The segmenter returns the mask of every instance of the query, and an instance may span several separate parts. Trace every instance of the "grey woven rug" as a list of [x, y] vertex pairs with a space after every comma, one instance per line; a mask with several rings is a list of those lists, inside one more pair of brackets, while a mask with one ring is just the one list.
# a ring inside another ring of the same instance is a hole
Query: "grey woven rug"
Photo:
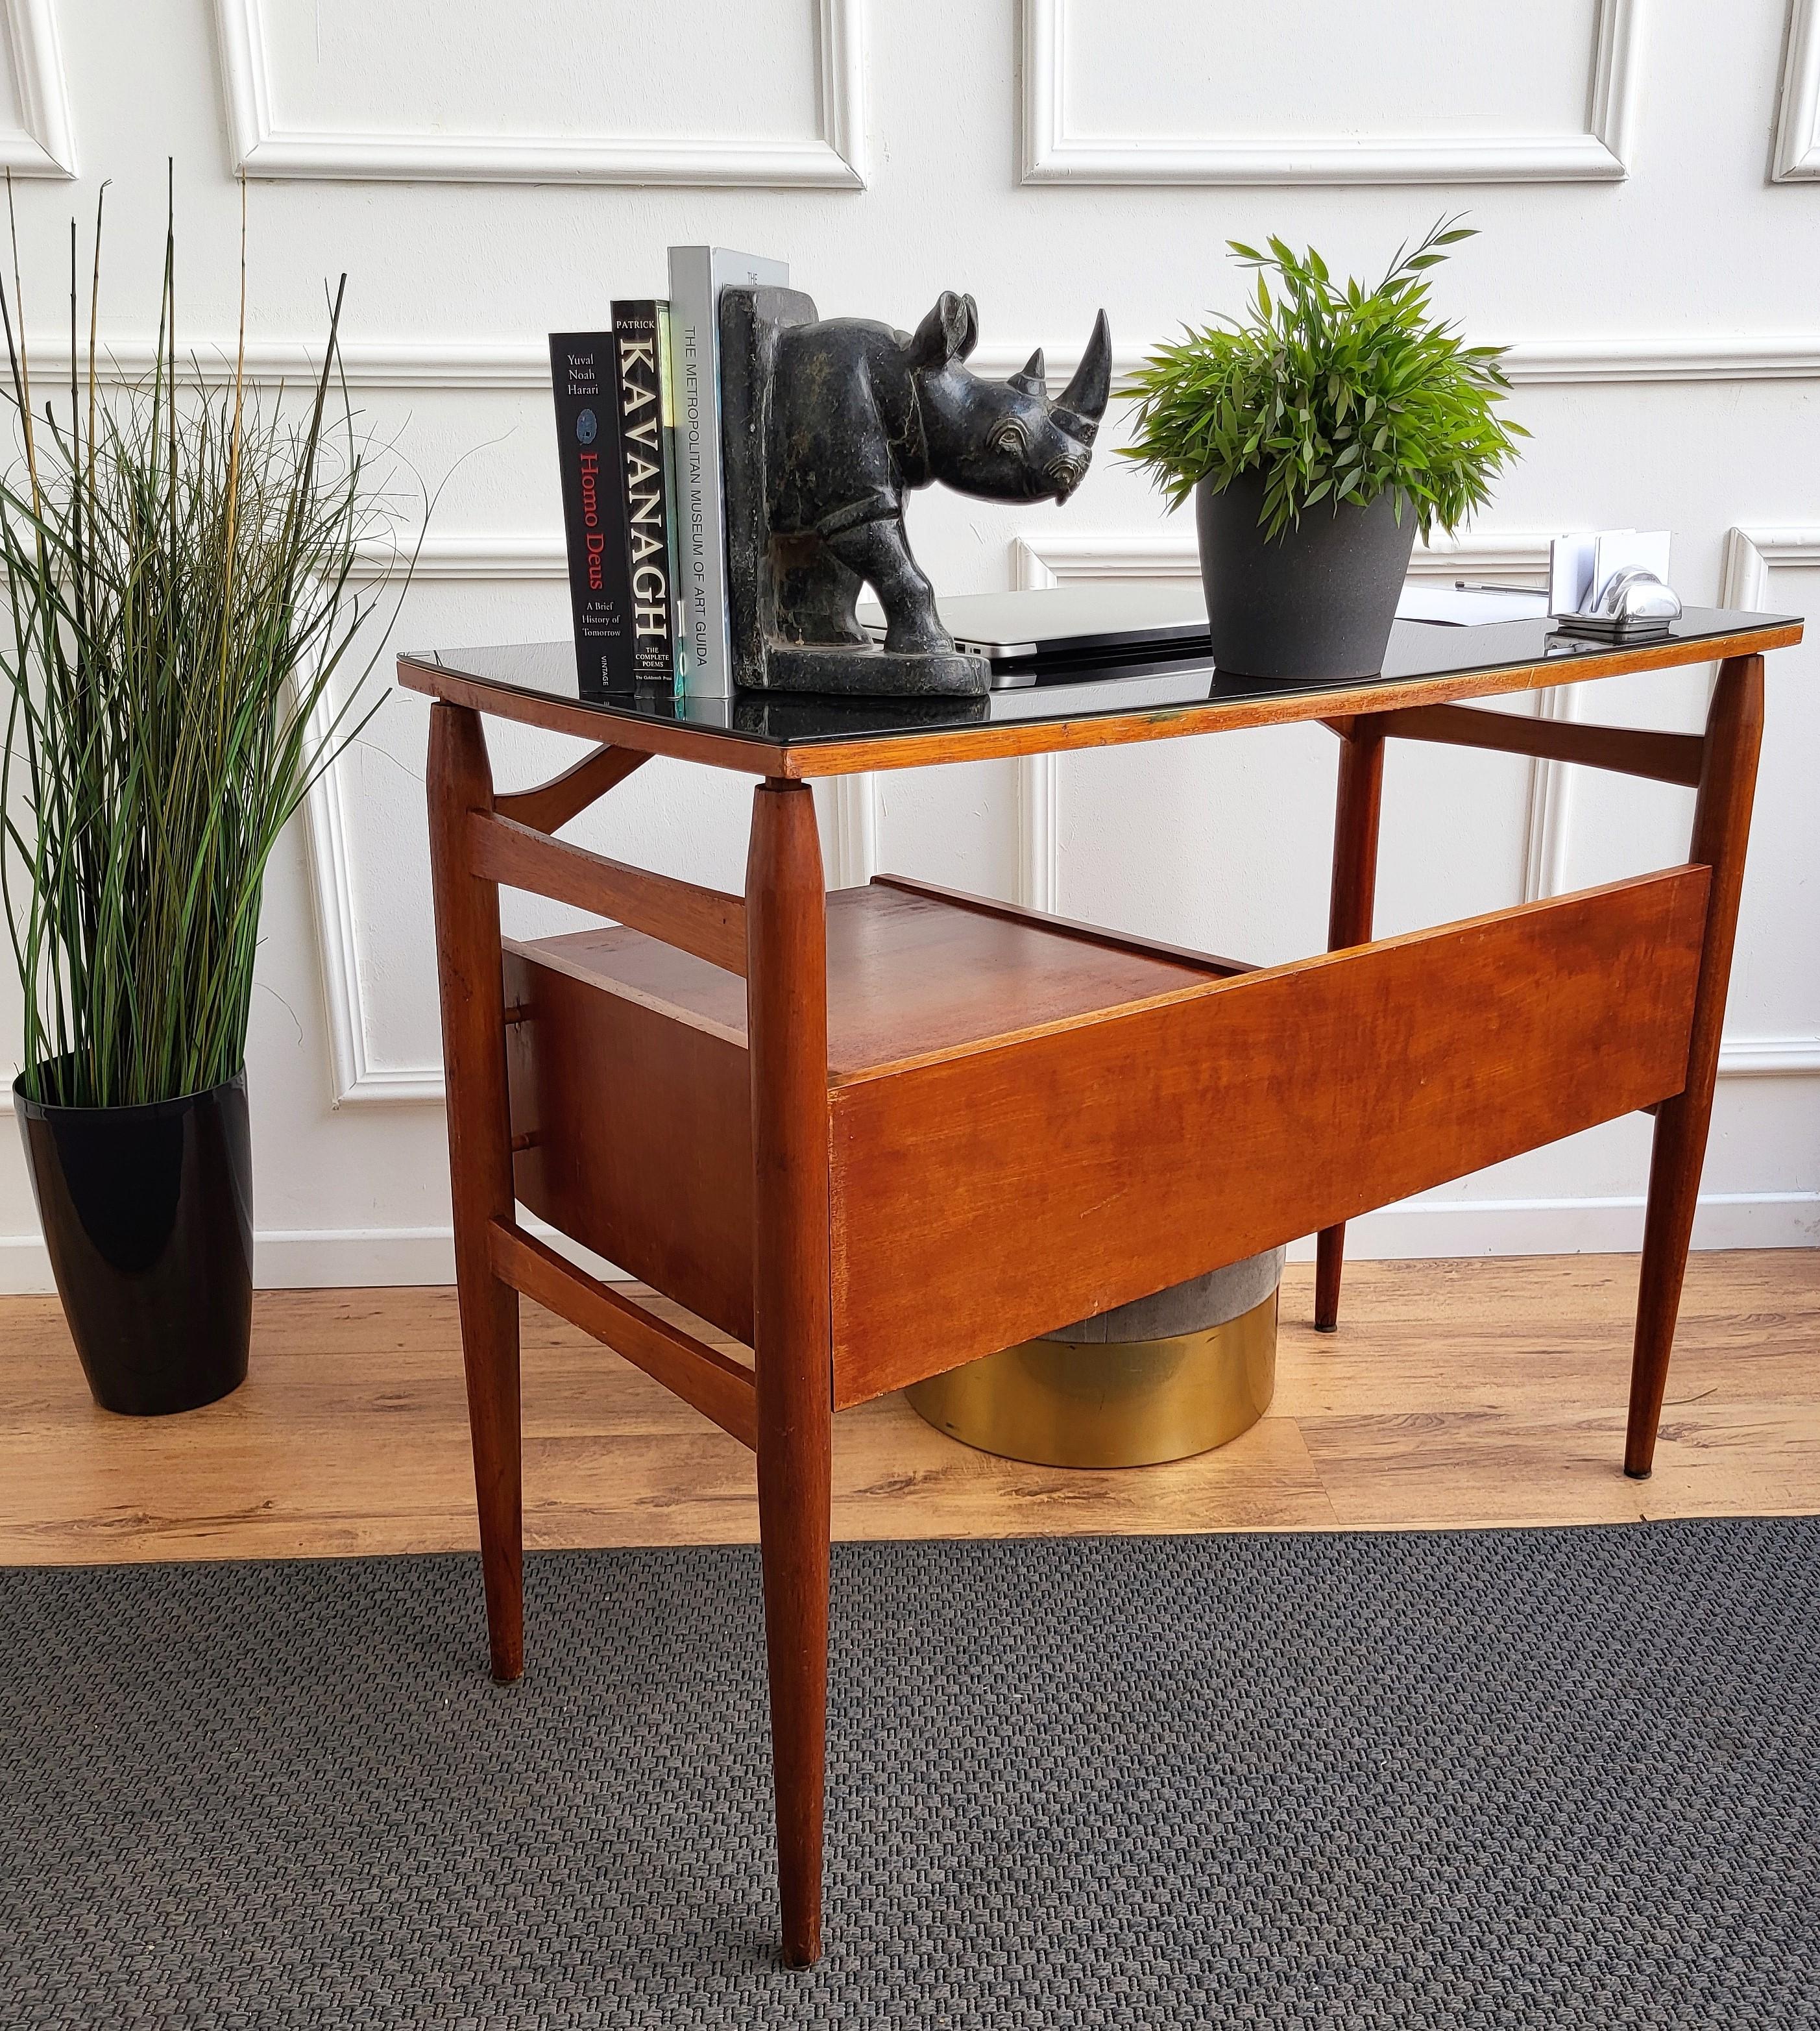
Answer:
[[511, 1690], [486, 1680], [476, 1561], [460, 1557], [0, 1572], [0, 2024], [39, 2027], [520, 2027], [1147, 2026], [1699, 2027], [1707, 2031], [1820, 2025], [1820, 1520], [1431, 1535], [1240, 1537], [836, 1548], [828, 1960], [806, 1976], [776, 1967], [756, 1556], [743, 1550], [548, 1555], [529, 1562], [530, 1677]]

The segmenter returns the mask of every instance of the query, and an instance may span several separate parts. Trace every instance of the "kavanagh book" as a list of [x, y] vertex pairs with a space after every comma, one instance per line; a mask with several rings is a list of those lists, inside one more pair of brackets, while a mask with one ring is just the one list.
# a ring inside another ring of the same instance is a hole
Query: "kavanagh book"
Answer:
[[621, 460], [618, 366], [613, 334], [610, 332], [551, 334], [549, 342], [578, 675], [582, 697], [633, 690], [635, 684], [633, 606]]
[[660, 300], [614, 301], [611, 310], [617, 348], [623, 484], [631, 571], [633, 669], [639, 683], [672, 683], [676, 678], [676, 547], [672, 471], [674, 416], [668, 357], [668, 305]]
[[728, 698], [733, 691], [726, 580], [717, 302], [726, 285], [788, 286], [788, 265], [780, 261], [710, 247], [672, 247], [668, 251], [671, 339], [673, 367], [679, 594], [683, 620], [680, 682], [694, 698]]

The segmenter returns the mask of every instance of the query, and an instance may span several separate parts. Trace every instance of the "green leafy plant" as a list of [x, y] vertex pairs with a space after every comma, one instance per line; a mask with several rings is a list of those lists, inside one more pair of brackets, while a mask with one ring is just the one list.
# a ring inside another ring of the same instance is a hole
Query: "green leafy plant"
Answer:
[[1241, 266], [1257, 271], [1255, 298], [1243, 319], [1225, 319], [1159, 348], [1121, 391], [1137, 404], [1136, 440], [1121, 453], [1151, 471], [1174, 507], [1205, 477], [1220, 491], [1244, 474], [1265, 475], [1260, 524], [1273, 538], [1319, 502], [1367, 504], [1386, 490], [1412, 505], [1424, 538], [1436, 524], [1450, 531], [1487, 498], [1491, 480], [1516, 455], [1523, 427], [1498, 413], [1509, 385], [1499, 366], [1504, 348], [1464, 346], [1453, 326], [1431, 316], [1426, 272], [1447, 258], [1442, 251], [1473, 235], [1455, 220], [1441, 220], [1412, 251], [1401, 248], [1383, 280], [1368, 292], [1355, 279], [1340, 287], [1312, 248], [1299, 255], [1273, 237], [1267, 255], [1235, 240], [1228, 243]]
[[6, 817], [0, 882], [24, 1000], [23, 1077], [28, 1097], [69, 1106], [125, 1105], [178, 1097], [233, 1078], [244, 1061], [263, 880], [274, 842], [318, 775], [369, 717], [362, 693], [380, 648], [330, 695], [374, 602], [355, 583], [361, 552], [389, 517], [369, 483], [344, 382], [336, 412], [343, 276], [307, 410], [288, 416], [282, 388], [268, 408], [246, 386], [244, 206], [240, 334], [232, 382], [211, 387], [195, 362], [181, 371], [175, 334], [174, 225], [168, 222], [155, 365], [142, 379], [101, 386], [95, 359], [102, 215], [98, 204], [85, 376], [78, 372], [75, 226], [72, 224], [69, 408], [47, 400], [36, 413], [20, 299], [17, 226], [11, 305], [0, 287], [20, 459], [0, 483], [0, 562], [6, 591], [0, 661], [10, 693], [0, 799]]

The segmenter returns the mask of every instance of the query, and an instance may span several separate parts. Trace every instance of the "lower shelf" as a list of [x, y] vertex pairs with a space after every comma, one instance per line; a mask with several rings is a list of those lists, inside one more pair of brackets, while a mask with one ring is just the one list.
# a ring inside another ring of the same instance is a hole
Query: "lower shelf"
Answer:
[[[891, 876], [832, 893], [827, 899], [830, 1083], [839, 1084], [1188, 990], [1245, 969], [1236, 962], [1139, 940]], [[630, 1000], [743, 1049], [746, 1040], [745, 986], [735, 975], [637, 932], [615, 925], [512, 947], [526, 960], [607, 993]]]

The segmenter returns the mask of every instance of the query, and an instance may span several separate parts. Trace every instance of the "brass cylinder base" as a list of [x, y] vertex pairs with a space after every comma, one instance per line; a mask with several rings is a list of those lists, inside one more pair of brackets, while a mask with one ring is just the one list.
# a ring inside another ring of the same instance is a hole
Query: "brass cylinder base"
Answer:
[[915, 1384], [904, 1392], [913, 1407], [934, 1427], [979, 1450], [1022, 1461], [1063, 1466], [1104, 1468], [1156, 1464], [1206, 1452], [1238, 1437], [1264, 1415], [1275, 1391], [1278, 1297], [1275, 1290], [1260, 1304], [1222, 1325], [1170, 1338], [1126, 1343], [1078, 1343], [1044, 1339], [1025, 1342]]

